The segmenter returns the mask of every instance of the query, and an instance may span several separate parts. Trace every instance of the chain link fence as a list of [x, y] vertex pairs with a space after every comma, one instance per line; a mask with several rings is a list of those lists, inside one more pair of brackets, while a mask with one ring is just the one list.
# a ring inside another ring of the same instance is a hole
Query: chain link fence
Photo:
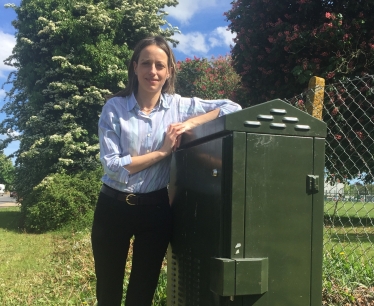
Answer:
[[374, 75], [367, 75], [324, 86], [324, 79], [313, 78], [310, 83], [309, 90], [298, 96], [284, 100], [322, 120], [327, 123], [327, 134], [325, 150], [325, 163], [324, 194], [325, 198], [324, 219], [323, 305], [374, 305], [374, 165]]

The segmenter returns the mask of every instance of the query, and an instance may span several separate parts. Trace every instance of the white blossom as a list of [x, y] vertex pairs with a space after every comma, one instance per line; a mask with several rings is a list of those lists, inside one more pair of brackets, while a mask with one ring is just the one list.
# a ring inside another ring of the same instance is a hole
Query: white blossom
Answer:
[[20, 40], [23, 42], [27, 43], [31, 45], [35, 43], [28, 38], [24, 37], [23, 36]]

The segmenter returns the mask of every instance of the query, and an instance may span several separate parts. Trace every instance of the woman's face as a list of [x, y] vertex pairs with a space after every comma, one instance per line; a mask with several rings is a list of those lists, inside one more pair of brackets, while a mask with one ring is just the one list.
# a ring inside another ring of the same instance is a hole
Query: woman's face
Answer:
[[138, 88], [138, 93], [161, 93], [162, 88], [164, 84], [169, 76], [168, 58], [166, 53], [162, 49], [155, 45], [149, 45], [141, 51], [139, 56], [138, 63], [134, 62], [134, 71], [137, 76], [139, 85]]

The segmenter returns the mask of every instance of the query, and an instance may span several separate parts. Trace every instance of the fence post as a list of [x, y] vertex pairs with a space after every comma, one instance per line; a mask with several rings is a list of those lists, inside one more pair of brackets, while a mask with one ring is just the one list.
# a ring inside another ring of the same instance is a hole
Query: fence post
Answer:
[[313, 76], [310, 80], [308, 86], [308, 94], [307, 101], [310, 103], [307, 103], [306, 107], [309, 114], [318, 119], [322, 120], [322, 115], [323, 105], [324, 95], [325, 79], [319, 77]]

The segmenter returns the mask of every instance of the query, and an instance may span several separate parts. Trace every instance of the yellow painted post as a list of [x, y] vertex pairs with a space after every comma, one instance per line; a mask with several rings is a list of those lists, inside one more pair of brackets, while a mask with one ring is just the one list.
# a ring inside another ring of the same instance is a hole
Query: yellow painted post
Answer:
[[306, 107], [309, 114], [318, 119], [322, 120], [323, 103], [324, 97], [325, 80], [324, 79], [319, 77], [314, 76], [310, 79], [308, 87], [308, 96], [307, 101], [310, 103], [307, 103]]

